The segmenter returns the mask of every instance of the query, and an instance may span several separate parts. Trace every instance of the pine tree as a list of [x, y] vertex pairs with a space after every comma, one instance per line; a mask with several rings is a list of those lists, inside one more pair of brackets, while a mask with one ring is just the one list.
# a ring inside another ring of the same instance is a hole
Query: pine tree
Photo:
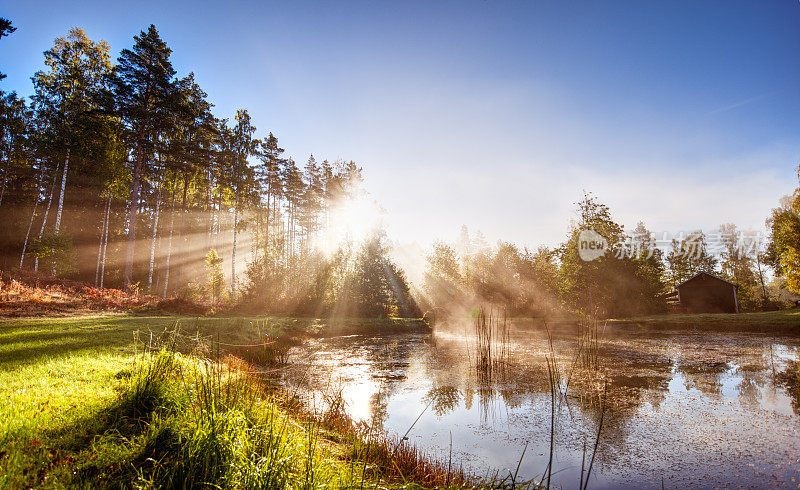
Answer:
[[124, 274], [124, 282], [126, 287], [130, 285], [132, 280], [141, 181], [145, 163], [152, 152], [157, 134], [170, 119], [169, 116], [176, 100], [176, 86], [172, 83], [175, 73], [170, 60], [171, 50], [161, 38], [154, 25], [150, 25], [147, 30], [134, 37], [135, 44], [132, 49], [123, 49], [111, 79], [116, 112], [124, 122], [133, 146], [134, 157], [128, 216], [128, 240]]
[[271, 231], [278, 218], [277, 214], [278, 212], [277, 204], [283, 188], [282, 175], [282, 167], [284, 163], [282, 156], [284, 149], [279, 147], [277, 138], [270, 132], [267, 138], [262, 142], [258, 156], [261, 163], [256, 165], [255, 170], [260, 184], [266, 193], [266, 230], [264, 242], [267, 249], [271, 247]]
[[253, 139], [256, 128], [252, 125], [249, 113], [243, 109], [239, 109], [235, 117], [236, 122], [231, 135], [231, 147], [234, 157], [232, 182], [235, 201], [234, 208], [233, 239], [232, 253], [231, 299], [235, 301], [236, 297], [236, 252], [239, 227], [239, 217], [242, 194], [247, 191], [252, 181], [252, 170], [248, 165], [248, 158], [255, 153], [260, 141]]

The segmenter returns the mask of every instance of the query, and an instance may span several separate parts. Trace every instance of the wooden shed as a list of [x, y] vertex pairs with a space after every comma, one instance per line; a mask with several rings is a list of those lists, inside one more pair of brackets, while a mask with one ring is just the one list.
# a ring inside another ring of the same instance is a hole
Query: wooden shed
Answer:
[[678, 300], [683, 310], [689, 313], [739, 313], [737, 294], [738, 285], [708, 273], [701, 272], [677, 286]]

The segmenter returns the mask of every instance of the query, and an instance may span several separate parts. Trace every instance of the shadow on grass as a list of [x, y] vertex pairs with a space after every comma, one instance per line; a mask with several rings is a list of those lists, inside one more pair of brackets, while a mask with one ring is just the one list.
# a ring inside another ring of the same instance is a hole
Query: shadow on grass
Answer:
[[17, 335], [12, 339], [5, 339], [0, 336], [0, 369], [9, 369], [16, 366], [33, 364], [47, 357], [59, 357], [91, 350], [97, 351], [128, 347], [134, 345], [134, 333], [135, 329], [123, 327], [97, 328], [78, 331], [73, 330], [64, 332], [33, 332]]
[[[68, 465], [70, 470], [69, 484], [79, 486], [100, 487], [128, 487], [135, 478], [136, 471], [148, 462], [158, 451], [166, 447], [175, 448], [180, 441], [168, 426], [160, 428], [156, 435], [148, 434], [157, 413], [168, 413], [175, 410], [175, 398], [170, 393], [167, 383], [174, 367], [174, 355], [159, 355], [131, 379], [131, 372], [126, 369], [117, 373], [116, 377], [130, 380], [127, 388], [108, 406], [86, 415], [65, 427], [44, 431], [42, 440], [49, 441], [48, 458], [37, 458], [45, 465], [36, 471], [36, 484], [46, 484], [46, 476], [57, 464]], [[147, 443], [138, 451], [134, 450], [134, 441], [143, 437], [147, 438]]]

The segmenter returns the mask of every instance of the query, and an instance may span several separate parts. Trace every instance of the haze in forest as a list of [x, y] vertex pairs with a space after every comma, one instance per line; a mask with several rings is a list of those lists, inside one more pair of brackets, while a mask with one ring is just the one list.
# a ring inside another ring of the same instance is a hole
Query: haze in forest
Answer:
[[800, 102], [796, 89], [799, 3], [793, 2], [658, 3], [622, 2], [601, 6], [593, 2], [486, 2], [319, 3], [276, 7], [258, 2], [213, 4], [141, 2], [17, 2], [4, 5], [2, 14], [20, 28], [0, 44], [5, 90], [31, 95], [30, 75], [43, 68], [41, 54], [73, 26], [81, 26], [91, 39], [105, 39], [115, 57], [145, 25], [155, 22], [173, 53], [178, 73], [194, 72], [219, 117], [233, 118], [237, 108], [248, 107], [256, 127], [274, 131], [286, 152], [302, 162], [310, 154], [353, 160], [366, 166], [364, 187], [386, 211], [384, 217], [391, 239], [427, 248], [437, 238], [456, 240], [461, 224], [482, 232], [491, 243], [500, 238], [526, 246], [556, 245], [566, 233], [584, 188], [596, 194], [629, 230], [642, 218], [652, 231], [710, 230], [725, 222], [736, 222], [740, 228], [761, 230], [777, 195], [790, 194], [798, 151], [797, 131]]

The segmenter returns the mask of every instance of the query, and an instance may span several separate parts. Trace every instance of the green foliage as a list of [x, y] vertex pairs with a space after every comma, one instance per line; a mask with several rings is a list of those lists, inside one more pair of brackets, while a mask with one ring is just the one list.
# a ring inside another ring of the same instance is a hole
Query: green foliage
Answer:
[[[587, 193], [578, 205], [579, 220], [574, 223], [566, 241], [555, 250], [541, 247], [534, 252], [501, 241], [492, 249], [479, 233], [472, 239], [464, 226], [459, 241], [455, 246], [437, 242], [428, 258], [424, 287], [429, 307], [460, 315], [474, 310], [474, 304], [489, 304], [502, 309], [510, 316], [559, 316], [565, 310], [591, 316], [607, 317], [658, 312], [666, 307], [660, 297], [664, 288], [662, 277], [664, 268], [661, 253], [656, 247], [651, 233], [641, 222], [630, 236], [625, 235], [623, 228], [613, 220], [609, 208]], [[585, 260], [579, 254], [579, 241], [582, 230], [593, 230], [615, 247], [602, 256], [593, 260]]]
[[431, 253], [427, 257], [427, 265], [425, 276], [424, 289], [432, 306], [440, 308], [453, 303], [462, 293], [463, 278], [461, 274], [461, 266], [457, 252], [453, 247], [443, 242], [436, 242]]
[[753, 240], [747, 240], [747, 237], [732, 224], [723, 224], [719, 230], [723, 248], [719, 263], [720, 262], [721, 276], [737, 285], [737, 299], [741, 310], [754, 310], [761, 306], [766, 299], [763, 288], [760, 287], [756, 269], [756, 263], [758, 256], [757, 243]]
[[[568, 308], [596, 318], [619, 317], [658, 311], [665, 307], [656, 295], [662, 290], [660, 259], [658, 252], [651, 251], [652, 239], [648, 230], [640, 223], [631, 238], [624, 234], [623, 227], [613, 220], [609, 208], [590, 194], [585, 194], [584, 199], [577, 204], [579, 220], [575, 223], [567, 241], [559, 247], [559, 272], [561, 297]], [[593, 260], [585, 260], [579, 256], [579, 237], [582, 230], [593, 230], [605, 239], [611, 248], [605, 255]]]
[[510, 315], [547, 315], [553, 311], [557, 303], [555, 299], [557, 289], [556, 272], [553, 251], [541, 246], [535, 253], [525, 249], [521, 250], [512, 244], [500, 242], [494, 250], [488, 246], [480, 233], [471, 239], [467, 229], [463, 226], [459, 242], [454, 246], [441, 242], [436, 243], [427, 258], [427, 265], [423, 285], [427, 307], [448, 313], [461, 314], [473, 310], [475, 303], [487, 303], [502, 308]]
[[49, 234], [33, 241], [30, 246], [31, 254], [39, 259], [40, 266], [46, 271], [53, 271], [55, 276], [60, 277], [68, 276], [76, 271], [77, 259], [77, 253], [71, 238], [67, 235], [59, 235]]
[[46, 70], [35, 73], [32, 79], [35, 91], [32, 100], [39, 119], [43, 122], [46, 136], [55, 148], [77, 150], [82, 148], [81, 143], [84, 137], [92, 138], [91, 113], [98, 108], [95, 95], [105, 86], [105, 82], [111, 70], [109, 46], [105, 41], [95, 42], [88, 38], [82, 29], [74, 27], [63, 37], [56, 38], [53, 47], [44, 53]]
[[175, 297], [195, 303], [202, 303], [206, 298], [206, 290], [199, 284], [195, 282], [188, 282], [177, 290]]
[[383, 235], [379, 233], [367, 238], [361, 245], [356, 255], [352, 266], [347, 272], [341, 288], [336, 295], [335, 314], [344, 316], [375, 317], [397, 316], [406, 317], [417, 317], [421, 316], [418, 308], [412, 297], [404, 274], [389, 258]]
[[[784, 197], [777, 208], [773, 209], [767, 222], [770, 229], [770, 235], [766, 253], [766, 259], [776, 273], [786, 278], [786, 287], [795, 293], [800, 294], [800, 187], [790, 196]], [[800, 179], [800, 165], [797, 172]]]
[[216, 303], [220, 301], [223, 292], [225, 287], [224, 276], [222, 265], [223, 260], [217, 253], [215, 249], [211, 249], [206, 255], [205, 262], [207, 273], [207, 283], [206, 287], [212, 303]]
[[[53, 231], [53, 216], [58, 216], [59, 230], [69, 230], [77, 246], [76, 279], [88, 281], [101, 276], [104, 286], [126, 287], [135, 282], [155, 283], [164, 294], [183, 290], [192, 283], [205, 283], [204, 254], [211, 248], [228, 253], [227, 243], [238, 242], [230, 251], [233, 291], [239, 262], [232, 255], [251, 257], [260, 275], [271, 278], [264, 304], [311, 311], [324, 303], [329, 310], [333, 305], [332, 293], [343, 275], [333, 273], [337, 261], [319, 260], [318, 246], [330, 221], [331, 210], [343, 201], [360, 194], [361, 168], [352, 161], [319, 162], [311, 155], [303, 169], [284, 155], [273, 132], [259, 140], [249, 112], [240, 108], [231, 121], [215, 118], [206, 95], [191, 72], [180, 78], [171, 63], [172, 51], [153, 24], [134, 36], [132, 46], [122, 50], [113, 68], [108, 43], [89, 39], [81, 28], [73, 28], [44, 53], [44, 68], [33, 75], [32, 107], [16, 94], [0, 94], [0, 162], [0, 221], [13, 225], [0, 238], [4, 262], [17, 255], [28, 237]], [[141, 260], [144, 243], [160, 249], [152, 263]], [[13, 30], [9, 22], [3, 21], [3, 36]], [[112, 198], [107, 221], [105, 212], [109, 194]], [[205, 235], [203, 245], [189, 242]], [[168, 219], [155, 220], [167, 208]], [[262, 164], [251, 166], [254, 155]]]

